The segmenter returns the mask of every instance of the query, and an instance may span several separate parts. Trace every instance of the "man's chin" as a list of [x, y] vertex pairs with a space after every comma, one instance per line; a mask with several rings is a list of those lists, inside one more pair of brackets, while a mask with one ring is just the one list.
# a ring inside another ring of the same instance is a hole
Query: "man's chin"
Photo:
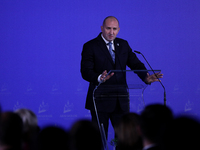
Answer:
[[108, 38], [108, 41], [112, 41], [116, 38], [113, 37], [112, 38]]

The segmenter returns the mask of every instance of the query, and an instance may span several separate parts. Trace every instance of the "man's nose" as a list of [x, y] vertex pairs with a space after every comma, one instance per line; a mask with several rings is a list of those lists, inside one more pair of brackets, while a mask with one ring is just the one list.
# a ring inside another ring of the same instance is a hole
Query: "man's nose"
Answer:
[[111, 29], [110, 32], [110, 34], [113, 34], [113, 29]]

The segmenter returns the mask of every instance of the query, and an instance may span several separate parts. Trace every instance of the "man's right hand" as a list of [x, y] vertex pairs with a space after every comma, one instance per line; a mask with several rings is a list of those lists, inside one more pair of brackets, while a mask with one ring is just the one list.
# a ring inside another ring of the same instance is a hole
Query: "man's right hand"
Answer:
[[107, 70], [105, 70], [101, 75], [100, 79], [103, 83], [104, 82], [114, 75], [114, 73], [109, 73], [111, 74], [107, 75]]

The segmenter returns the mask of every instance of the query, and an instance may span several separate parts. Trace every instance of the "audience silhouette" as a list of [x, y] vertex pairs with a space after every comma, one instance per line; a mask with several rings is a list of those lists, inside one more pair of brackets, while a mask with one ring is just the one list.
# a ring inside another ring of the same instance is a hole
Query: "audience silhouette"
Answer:
[[19, 109], [14, 112], [19, 115], [21, 118], [23, 122], [23, 150], [37, 150], [37, 138], [39, 133], [39, 129], [37, 117], [32, 111], [28, 109], [22, 108], [23, 109]]
[[164, 133], [168, 125], [172, 122], [173, 118], [173, 115], [171, 110], [166, 106], [159, 104], [152, 104], [145, 107], [141, 114], [140, 126], [142, 135], [143, 143], [143, 149], [148, 150], [157, 150], [161, 149], [161, 145], [163, 138]]
[[38, 150], [69, 150], [69, 136], [68, 132], [64, 129], [60, 127], [54, 126], [50, 126], [49, 124], [49, 126], [42, 128], [38, 138]]
[[8, 112], [2, 112], [1, 116], [0, 133], [0, 149], [3, 150], [21, 150], [22, 148], [22, 138], [23, 128], [23, 124], [22, 120], [19, 115], [15, 114], [17, 113], [6, 111]]
[[184, 150], [199, 149], [200, 133], [200, 123], [194, 118], [186, 116], [180, 116], [176, 118], [175, 118], [173, 122], [171, 124], [167, 129], [164, 135], [163, 145], [162, 149], [165, 150], [175, 150], [179, 149]]
[[[194, 118], [186, 116], [179, 116], [175, 117], [169, 107], [159, 104], [152, 104], [145, 107], [141, 114], [131, 112], [124, 115], [121, 119], [117, 126], [115, 126], [115, 130], [117, 142], [116, 150], [157, 150], [198, 149], [199, 145], [198, 146], [200, 131], [200, 123]], [[58, 126], [49, 125], [43, 128], [39, 129], [37, 117], [31, 110], [25, 108], [16, 110], [15, 112], [8, 111], [2, 112], [1, 107], [0, 108], [0, 150], [53, 150], [57, 149], [62, 150], [103, 150], [102, 141], [98, 126], [89, 120], [81, 119], [74, 122], [68, 130]]]
[[142, 140], [139, 126], [140, 124], [140, 116], [138, 114], [134, 113], [127, 113], [129, 114], [125, 114], [120, 120], [119, 124], [116, 126], [115, 131], [117, 139], [117, 149], [120, 150], [142, 150]]
[[71, 149], [74, 150], [102, 150], [102, 144], [101, 137], [98, 126], [93, 122], [88, 120], [80, 120], [76, 122], [72, 125], [70, 132], [71, 138]]

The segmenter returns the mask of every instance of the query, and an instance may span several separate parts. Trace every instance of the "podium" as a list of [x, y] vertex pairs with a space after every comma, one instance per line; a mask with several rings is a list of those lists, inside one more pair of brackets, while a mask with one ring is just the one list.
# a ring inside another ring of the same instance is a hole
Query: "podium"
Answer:
[[[101, 104], [101, 108], [107, 105], [111, 105], [112, 101], [116, 101], [116, 99], [123, 101], [123, 100], [128, 102], [129, 101], [130, 103], [130, 96], [131, 96], [133, 92], [137, 90], [137, 94], [140, 95], [143, 100], [144, 104], [144, 100], [143, 95], [144, 91], [149, 84], [145, 82], [145, 78], [147, 74], [151, 75], [162, 71], [160, 70], [110, 70], [107, 75], [114, 73], [114, 75], [109, 79], [104, 82], [99, 83], [96, 87], [93, 92], [93, 100], [95, 111], [96, 112], [97, 120], [101, 135], [102, 139], [103, 146], [105, 150], [107, 149], [108, 150], [108, 147], [106, 137], [104, 130], [103, 124], [100, 124], [98, 116], [98, 108]], [[127, 106], [124, 107], [128, 107], [128, 104]]]

